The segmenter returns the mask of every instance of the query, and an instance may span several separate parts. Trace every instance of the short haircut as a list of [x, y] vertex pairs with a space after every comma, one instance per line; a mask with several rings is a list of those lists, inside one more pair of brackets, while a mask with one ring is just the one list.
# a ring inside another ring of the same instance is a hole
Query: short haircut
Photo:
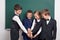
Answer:
[[43, 12], [41, 13], [45, 13], [45, 15], [50, 15], [50, 13], [48, 9], [45, 9], [41, 11]]
[[22, 7], [18, 4], [17, 3], [14, 7], [14, 10], [22, 10]]
[[26, 15], [25, 15], [27, 19], [27, 14], [29, 13], [33, 13], [32, 10], [27, 10]]
[[38, 16], [42, 17], [41, 16], [41, 12], [40, 11], [34, 11], [34, 15], [36, 12], [38, 12]]
[[33, 13], [32, 10], [27, 10], [26, 14], [27, 13]]

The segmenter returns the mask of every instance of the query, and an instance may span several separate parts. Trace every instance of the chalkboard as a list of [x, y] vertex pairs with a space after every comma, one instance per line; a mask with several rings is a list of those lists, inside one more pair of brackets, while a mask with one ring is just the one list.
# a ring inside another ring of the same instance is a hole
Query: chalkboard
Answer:
[[6, 13], [5, 17], [6, 15], [5, 27], [6, 29], [11, 27], [12, 22], [11, 21], [14, 14], [14, 5], [17, 4], [21, 5], [23, 9], [21, 10], [23, 10], [21, 16], [20, 14], [21, 18], [22, 19], [26, 18], [24, 17], [27, 10], [29, 10], [29, 9], [33, 11], [34, 12], [36, 10], [41, 10], [45, 8], [48, 8], [50, 11], [52, 17], [54, 18], [54, 0], [6, 0]]

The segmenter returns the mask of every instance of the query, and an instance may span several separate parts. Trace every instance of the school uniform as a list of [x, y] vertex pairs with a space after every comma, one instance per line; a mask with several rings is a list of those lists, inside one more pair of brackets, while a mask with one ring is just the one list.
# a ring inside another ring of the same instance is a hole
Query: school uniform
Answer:
[[18, 40], [19, 38], [19, 29], [22, 29], [26, 34], [27, 32], [27, 31], [24, 27], [19, 17], [20, 16], [16, 14], [16, 15], [13, 16], [12, 20], [12, 24], [10, 32], [11, 38], [11, 40]]
[[48, 20], [43, 20], [42, 26], [42, 30], [40, 36], [39, 35], [39, 40], [41, 39], [42, 40], [53, 40], [54, 39], [55, 40], [56, 38], [56, 29], [57, 31], [56, 24], [56, 20], [55, 20], [50, 17], [49, 18]]
[[38, 35], [39, 35], [41, 31], [42, 21], [41, 19], [37, 20], [35, 18], [35, 25], [33, 31], [32, 29], [33, 35], [33, 37], [36, 33], [37, 37], [36, 37], [31, 40], [38, 40]]
[[[32, 25], [32, 19], [25, 18], [23, 21], [23, 24], [25, 27], [27, 31], [29, 27], [30, 29]], [[31, 38], [29, 38], [23, 31], [22, 36], [23, 34], [23, 39], [26, 40], [31, 40]]]

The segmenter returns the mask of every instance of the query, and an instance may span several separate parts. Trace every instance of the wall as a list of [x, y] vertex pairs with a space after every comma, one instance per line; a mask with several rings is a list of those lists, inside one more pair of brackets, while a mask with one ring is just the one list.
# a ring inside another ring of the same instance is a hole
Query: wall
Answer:
[[7, 33], [10, 33], [5, 30], [5, 0], [0, 0], [0, 40], [8, 40], [10, 38], [8, 36], [10, 35]]
[[57, 40], [60, 40], [60, 7], [59, 3], [60, 5], [60, 0], [55, 0], [55, 18], [57, 21]]

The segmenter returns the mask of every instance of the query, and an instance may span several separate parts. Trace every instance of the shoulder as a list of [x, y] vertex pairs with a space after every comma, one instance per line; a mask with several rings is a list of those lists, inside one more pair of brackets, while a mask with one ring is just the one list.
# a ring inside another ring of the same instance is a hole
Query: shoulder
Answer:
[[19, 19], [19, 17], [15, 15], [16, 16], [13, 16], [12, 20], [14, 21], [18, 21]]
[[15, 15], [15, 17], [14, 15], [12, 19], [18, 18], [19, 17]]
[[54, 19], [51, 20], [55, 23], [56, 23], [56, 20]]
[[24, 18], [26, 19], [23, 19], [23, 23], [28, 23], [28, 19]]

